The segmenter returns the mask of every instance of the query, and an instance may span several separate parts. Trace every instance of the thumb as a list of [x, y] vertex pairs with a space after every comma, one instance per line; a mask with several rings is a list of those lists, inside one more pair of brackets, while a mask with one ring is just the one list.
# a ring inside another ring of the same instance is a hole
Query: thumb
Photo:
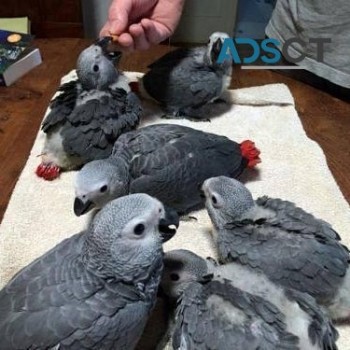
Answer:
[[109, 9], [108, 22], [109, 30], [112, 34], [116, 34], [118, 35], [126, 31], [128, 27], [129, 21], [129, 17], [131, 12], [133, 0], [114, 0], [111, 5]]

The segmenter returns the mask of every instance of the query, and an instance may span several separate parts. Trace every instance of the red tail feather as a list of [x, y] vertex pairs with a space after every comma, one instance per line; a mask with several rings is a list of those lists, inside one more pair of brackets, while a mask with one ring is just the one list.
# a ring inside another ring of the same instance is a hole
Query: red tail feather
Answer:
[[139, 86], [139, 82], [135, 82], [137, 81], [133, 82], [130, 82], [129, 84], [131, 91], [137, 94], [140, 92]]
[[51, 165], [46, 165], [42, 163], [42, 164], [39, 165], [36, 170], [36, 174], [37, 176], [42, 178], [47, 181], [52, 181], [57, 178], [59, 177], [61, 169], [57, 166]]
[[247, 167], [252, 168], [253, 168], [262, 161], [259, 157], [260, 153], [260, 150], [255, 147], [255, 143], [249, 140], [248, 140], [241, 142], [240, 146], [242, 154], [243, 157], [248, 160], [248, 164]]

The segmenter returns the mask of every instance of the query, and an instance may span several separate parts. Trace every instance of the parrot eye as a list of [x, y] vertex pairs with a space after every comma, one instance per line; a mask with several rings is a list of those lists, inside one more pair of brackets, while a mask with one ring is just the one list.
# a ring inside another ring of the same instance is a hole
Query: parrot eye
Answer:
[[178, 274], [176, 273], [171, 273], [170, 275], [170, 279], [173, 281], [178, 281], [180, 278]]
[[134, 234], [139, 236], [143, 234], [145, 230], [145, 228], [144, 224], [139, 224], [135, 226], [134, 230]]
[[94, 65], [93, 67], [93, 71], [96, 72], [100, 71], [99, 70], [99, 66], [98, 65]]
[[211, 199], [212, 202], [215, 206], [217, 203], [218, 202], [216, 197], [214, 196], [212, 196]]
[[108, 187], [109, 186], [105, 185], [100, 188], [100, 192], [103, 193], [107, 191]]

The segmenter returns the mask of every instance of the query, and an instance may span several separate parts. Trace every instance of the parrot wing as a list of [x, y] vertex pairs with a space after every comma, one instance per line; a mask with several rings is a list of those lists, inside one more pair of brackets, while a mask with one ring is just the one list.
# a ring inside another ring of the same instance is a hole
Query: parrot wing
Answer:
[[149, 71], [143, 78], [143, 84], [148, 94], [164, 105], [173, 106], [190, 106], [195, 108], [204, 105], [221, 94], [222, 84], [222, 78], [218, 77], [215, 71], [205, 65], [200, 65], [188, 60], [176, 66], [162, 66], [156, 69]]
[[173, 341], [174, 349], [210, 349], [227, 350], [235, 348], [244, 349], [298, 349], [298, 338], [286, 332], [283, 316], [276, 307], [263, 299], [244, 292], [234, 287], [227, 281], [213, 281], [202, 285], [193, 282], [184, 292], [179, 304]]
[[60, 86], [59, 90], [59, 95], [52, 100], [50, 104], [50, 111], [44, 121], [42, 125], [42, 129], [45, 133], [50, 132], [51, 129], [57, 126], [62, 125], [66, 122], [67, 119], [74, 109], [77, 101], [80, 88], [80, 86], [77, 80], [73, 80]]
[[296, 290], [290, 289], [286, 289], [285, 292], [287, 297], [294, 301], [296, 301], [301, 309], [307, 313], [311, 319], [308, 331], [309, 337], [313, 344], [318, 344], [319, 348], [322, 349], [337, 350], [336, 342], [339, 336], [339, 334], [332, 323], [318, 305], [313, 297], [306, 293], [302, 293]]
[[66, 152], [73, 156], [75, 155], [81, 157], [85, 162], [108, 157], [110, 154], [115, 141], [122, 133], [132, 130], [138, 125], [142, 112], [139, 99], [133, 92], [128, 93], [121, 89], [117, 88], [109, 90], [109, 94], [90, 99], [75, 108], [69, 117], [69, 125], [62, 130], [63, 146]]
[[144, 127], [121, 135], [116, 142], [112, 154], [112, 156], [116, 158], [128, 155], [131, 158], [145, 153], [151, 153], [164, 146], [169, 142], [173, 142], [191, 132], [195, 129], [179, 125], [171, 124], [157, 124]]
[[191, 81], [190, 86], [190, 90], [192, 94], [193, 98], [193, 106], [196, 107], [203, 105], [205, 103], [209, 102], [220, 95], [222, 91], [222, 78], [219, 78], [215, 72], [209, 67], [201, 67], [196, 69], [190, 77]]
[[315, 235], [295, 233], [268, 221], [269, 219], [260, 219], [256, 222], [248, 220], [226, 225], [228, 229], [223, 231], [218, 242], [221, 258], [230, 261], [237, 260], [242, 264], [264, 272], [271, 280], [288, 288], [296, 289], [310, 294], [322, 303], [329, 302], [342, 282], [349, 265], [349, 254], [338, 241], [334, 240], [315, 239]]
[[0, 325], [1, 349], [46, 349], [60, 344], [62, 349], [90, 349], [101, 340], [112, 343], [119, 332], [121, 338], [131, 340], [133, 327], [142, 322], [146, 311], [145, 303], [141, 302], [139, 293], [133, 286], [105, 281], [88, 272], [78, 257], [83, 245], [84, 237], [84, 232], [64, 241], [43, 256], [39, 258], [19, 272], [0, 293]]
[[166, 125], [159, 125], [154, 128], [140, 129], [128, 143], [123, 142], [126, 136], [119, 139], [120, 146], [114, 155], [122, 153], [124, 148], [129, 153], [130, 165], [129, 171], [131, 176], [130, 193], [144, 192], [156, 197], [160, 200], [182, 213], [201, 203], [200, 192], [200, 187], [206, 179], [214, 176], [223, 175], [236, 177], [240, 175], [247, 163], [242, 157], [239, 145], [225, 137], [211, 134], [180, 126]]
[[314, 217], [314, 216], [306, 212], [291, 202], [278, 199], [269, 198], [265, 196], [258, 199], [257, 204], [262, 207], [271, 210], [276, 213], [276, 220], [270, 224], [275, 224], [288, 231], [292, 231], [296, 233], [309, 234], [316, 236], [320, 238], [340, 240], [340, 237], [336, 231], [327, 223]]

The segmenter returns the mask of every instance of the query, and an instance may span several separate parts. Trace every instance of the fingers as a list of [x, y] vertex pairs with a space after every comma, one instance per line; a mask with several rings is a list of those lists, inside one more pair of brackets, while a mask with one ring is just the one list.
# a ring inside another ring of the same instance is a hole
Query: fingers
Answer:
[[126, 31], [128, 24], [129, 18], [132, 8], [132, 1], [128, 0], [114, 0], [111, 4], [109, 9], [108, 20], [100, 32], [100, 36], [106, 36], [112, 34], [118, 35]]
[[132, 36], [128, 33], [123, 33], [123, 34], [119, 36], [118, 40], [118, 44], [123, 48], [128, 50], [132, 50], [134, 47], [134, 41]]
[[[180, 17], [183, 5], [185, 0], [146, 0], [142, 1], [132, 0], [114, 0], [110, 6], [108, 20], [100, 32], [100, 36], [114, 35], [118, 36], [118, 44], [122, 50], [146, 50], [153, 44], [157, 44], [169, 37], [173, 32], [177, 24]], [[139, 22], [140, 18], [144, 18]]]
[[143, 19], [140, 23], [131, 25], [129, 28], [129, 33], [125, 33], [120, 36], [118, 40], [118, 44], [123, 48], [129, 50], [145, 50], [149, 49], [151, 45], [159, 43], [164, 40], [169, 36], [169, 29], [160, 23], [147, 19]]
[[141, 24], [134, 24], [130, 26], [129, 31], [133, 39], [134, 43], [134, 49], [139, 50], [146, 50], [150, 47], [150, 43], [148, 37], [147, 37], [143, 27]]
[[157, 44], [166, 39], [167, 38], [162, 36], [162, 35], [157, 29], [155, 24], [152, 20], [148, 19], [142, 19], [141, 22], [141, 24], [145, 34], [149, 41], [150, 42], [153, 44]]

